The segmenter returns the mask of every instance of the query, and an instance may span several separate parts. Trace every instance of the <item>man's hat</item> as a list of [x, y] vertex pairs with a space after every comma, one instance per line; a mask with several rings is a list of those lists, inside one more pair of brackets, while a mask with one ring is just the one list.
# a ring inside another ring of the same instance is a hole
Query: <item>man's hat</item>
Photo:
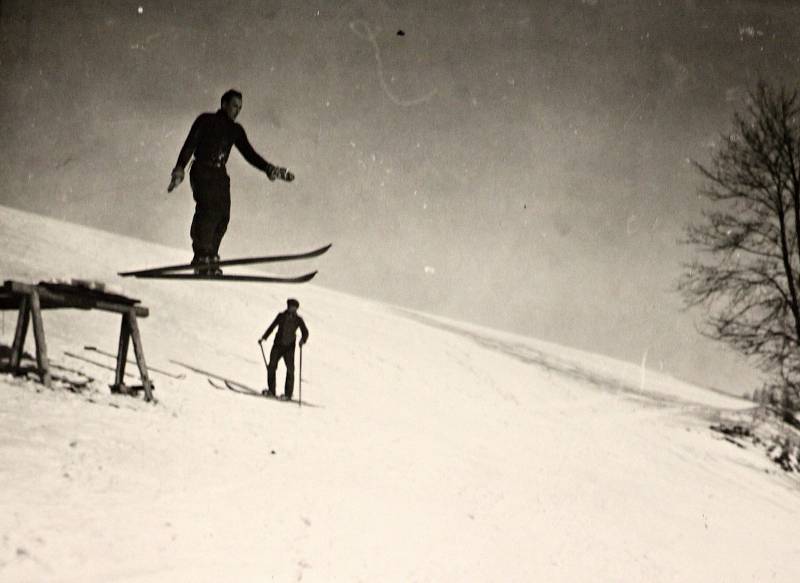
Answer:
[[288, 300], [287, 298], [287, 307], [295, 306], [293, 307], [298, 308], [299, 308], [299, 301], [293, 298], [289, 298]]

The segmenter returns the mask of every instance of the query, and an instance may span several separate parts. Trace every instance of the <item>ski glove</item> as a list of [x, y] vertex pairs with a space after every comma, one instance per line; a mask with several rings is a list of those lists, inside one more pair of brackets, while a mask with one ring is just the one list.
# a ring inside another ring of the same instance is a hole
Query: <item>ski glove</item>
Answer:
[[181, 167], [177, 167], [172, 171], [170, 183], [166, 192], [170, 192], [176, 188], [184, 179], [184, 171]]
[[295, 177], [288, 169], [282, 167], [274, 166], [270, 165], [267, 170], [267, 175], [270, 181], [273, 181], [279, 178], [282, 180], [289, 182], [293, 181]]

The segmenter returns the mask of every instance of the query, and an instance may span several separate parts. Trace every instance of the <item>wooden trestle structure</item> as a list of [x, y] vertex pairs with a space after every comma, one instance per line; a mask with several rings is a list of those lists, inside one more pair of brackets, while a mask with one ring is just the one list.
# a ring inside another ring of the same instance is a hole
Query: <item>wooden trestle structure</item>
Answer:
[[[36, 349], [36, 368], [44, 384], [50, 388], [52, 382], [42, 315], [42, 310], [72, 308], [86, 310], [95, 309], [122, 315], [116, 366], [115, 382], [111, 387], [112, 392], [134, 394], [140, 389], [144, 391], [145, 400], [152, 401], [153, 386], [148, 374], [137, 318], [149, 316], [149, 311], [146, 307], [139, 305], [141, 301], [106, 291], [103, 286], [74, 280], [69, 283], [53, 283], [43, 282], [36, 284], [7, 280], [0, 289], [0, 310], [18, 310], [17, 324], [9, 361], [4, 368], [14, 374], [21, 374], [25, 341], [30, 323], [32, 322]], [[129, 387], [124, 384], [125, 369], [129, 344], [132, 339], [142, 387]]]

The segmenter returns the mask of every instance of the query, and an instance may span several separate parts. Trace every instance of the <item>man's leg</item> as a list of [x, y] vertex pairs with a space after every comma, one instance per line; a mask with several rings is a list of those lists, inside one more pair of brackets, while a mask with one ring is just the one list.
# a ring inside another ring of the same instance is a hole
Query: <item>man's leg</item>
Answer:
[[295, 358], [294, 360], [295, 350], [294, 345], [286, 348], [283, 357], [286, 368], [286, 373], [284, 393], [287, 399], [291, 399], [293, 393], [294, 369]]
[[231, 204], [230, 193], [230, 184], [229, 177], [227, 175], [220, 177], [217, 195], [215, 198], [215, 214], [217, 221], [214, 230], [212, 255], [218, 259], [219, 255], [219, 248], [222, 240], [227, 230], [230, 218], [230, 208]]
[[275, 396], [276, 394], [276, 372], [277, 366], [281, 358], [282, 354], [279, 346], [276, 343], [271, 349], [268, 367], [268, 391], [270, 395]]
[[[224, 169], [209, 168], [194, 163], [190, 175], [190, 179], [196, 203], [196, 208], [191, 230], [193, 245], [195, 256], [193, 263], [201, 264], [217, 260], [219, 246], [228, 224], [230, 215], [230, 181]], [[201, 273], [220, 274], [221, 270], [201, 269]]]
[[212, 257], [214, 253], [213, 235], [215, 223], [212, 213], [204, 203], [197, 201], [193, 218], [190, 230], [190, 234], [192, 241], [192, 247], [194, 254], [193, 263], [202, 263], [204, 258]]
[[190, 183], [196, 205], [190, 232], [194, 254], [193, 263], [202, 263], [203, 259], [213, 256], [214, 234], [217, 222], [213, 208], [214, 188], [213, 182], [203, 169], [194, 163], [190, 171]]

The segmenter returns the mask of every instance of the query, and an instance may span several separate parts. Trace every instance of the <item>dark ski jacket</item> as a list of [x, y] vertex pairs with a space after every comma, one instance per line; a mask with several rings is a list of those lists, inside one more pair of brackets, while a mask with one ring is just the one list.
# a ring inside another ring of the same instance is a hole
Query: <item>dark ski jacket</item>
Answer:
[[266, 339], [272, 332], [277, 327], [274, 344], [285, 346], [293, 346], [296, 339], [296, 332], [298, 328], [301, 330], [301, 342], [305, 343], [308, 339], [309, 333], [304, 321], [298, 314], [292, 314], [287, 310], [278, 314], [274, 321], [270, 325], [265, 332], [262, 338]]
[[176, 168], [184, 169], [194, 153], [195, 161], [204, 165], [224, 168], [234, 144], [248, 163], [269, 174], [274, 167], [257, 153], [250, 144], [242, 126], [232, 120], [221, 109], [214, 113], [202, 113], [194, 122], [178, 157]]

